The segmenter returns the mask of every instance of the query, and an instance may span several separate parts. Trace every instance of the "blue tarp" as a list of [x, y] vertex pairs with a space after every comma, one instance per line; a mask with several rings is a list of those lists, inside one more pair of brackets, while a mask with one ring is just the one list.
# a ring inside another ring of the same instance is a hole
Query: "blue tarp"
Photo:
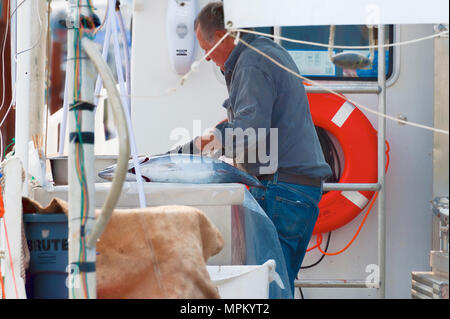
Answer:
[[276, 271], [283, 283], [284, 290], [274, 281], [270, 283], [269, 299], [288, 299], [293, 298], [286, 268], [285, 260], [274, 224], [272, 222], [250, 193], [245, 189], [244, 201], [242, 205], [236, 205], [232, 207], [233, 220], [232, 239], [233, 243], [232, 248], [233, 259], [233, 264], [258, 265], [264, 264], [267, 260], [272, 259], [276, 262]]

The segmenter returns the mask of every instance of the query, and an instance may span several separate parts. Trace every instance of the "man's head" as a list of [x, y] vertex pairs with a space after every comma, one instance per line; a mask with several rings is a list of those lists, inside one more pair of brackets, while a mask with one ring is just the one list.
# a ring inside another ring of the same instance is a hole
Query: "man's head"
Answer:
[[[227, 33], [224, 26], [224, 15], [222, 2], [213, 2], [208, 4], [201, 10], [196, 19], [194, 25], [195, 31], [201, 48], [207, 52]], [[233, 38], [227, 37], [206, 60], [213, 60], [224, 72], [224, 65], [235, 46]]]

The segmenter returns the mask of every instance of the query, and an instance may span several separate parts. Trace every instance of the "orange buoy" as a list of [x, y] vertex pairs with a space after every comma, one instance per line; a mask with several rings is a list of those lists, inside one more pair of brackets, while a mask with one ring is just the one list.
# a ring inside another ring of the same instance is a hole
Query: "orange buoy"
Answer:
[[[332, 94], [325, 94], [309, 93], [308, 97], [312, 118], [315, 125], [322, 128], [336, 137], [342, 149], [345, 162], [342, 174], [339, 183], [376, 183], [378, 179], [377, 168], [377, 132], [363, 113], [356, 107], [344, 99]], [[341, 227], [355, 218], [369, 203], [375, 192], [371, 191], [328, 191], [322, 198], [318, 206], [320, 210], [313, 234], [325, 233]]]

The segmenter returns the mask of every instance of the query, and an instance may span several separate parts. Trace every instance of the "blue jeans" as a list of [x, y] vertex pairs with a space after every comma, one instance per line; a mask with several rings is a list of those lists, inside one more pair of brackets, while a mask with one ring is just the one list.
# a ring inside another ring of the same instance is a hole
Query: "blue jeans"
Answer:
[[322, 187], [317, 187], [286, 183], [277, 181], [278, 174], [274, 174], [274, 180], [262, 181], [266, 189], [250, 187], [250, 192], [274, 224], [277, 231], [286, 264], [289, 281], [294, 295], [294, 281], [299, 271], [305, 255], [319, 212], [318, 204], [322, 196]]

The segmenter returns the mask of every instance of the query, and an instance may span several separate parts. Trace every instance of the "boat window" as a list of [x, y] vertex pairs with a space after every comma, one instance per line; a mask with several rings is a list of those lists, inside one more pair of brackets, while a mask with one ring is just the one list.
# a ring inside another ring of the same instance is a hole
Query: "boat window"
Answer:
[[[330, 61], [328, 53], [328, 48], [289, 42], [285, 41], [281, 41], [281, 45], [288, 50], [296, 63], [301, 74], [306, 77], [316, 80], [333, 80], [376, 81], [378, 64], [378, 53], [376, 49], [374, 51], [374, 57], [372, 65], [365, 69], [343, 69], [335, 65]], [[335, 29], [334, 46], [369, 46], [369, 28], [364, 25], [338, 25]], [[329, 44], [330, 26], [300, 26], [298, 27], [281, 27], [281, 36], [293, 39]], [[393, 72], [393, 49], [391, 46], [386, 52], [386, 78], [389, 78]], [[391, 25], [386, 28], [385, 42], [393, 43], [393, 26]], [[378, 45], [378, 28], [373, 27], [373, 35], [374, 45]], [[365, 50], [352, 50], [360, 53], [368, 57], [370, 53], [369, 49]], [[346, 49], [333, 49], [334, 54], [350, 50]]]
[[274, 32], [274, 28], [272, 27], [257, 27], [253, 29], [255, 30], [254, 31], [267, 34], [272, 34], [273, 36]]

